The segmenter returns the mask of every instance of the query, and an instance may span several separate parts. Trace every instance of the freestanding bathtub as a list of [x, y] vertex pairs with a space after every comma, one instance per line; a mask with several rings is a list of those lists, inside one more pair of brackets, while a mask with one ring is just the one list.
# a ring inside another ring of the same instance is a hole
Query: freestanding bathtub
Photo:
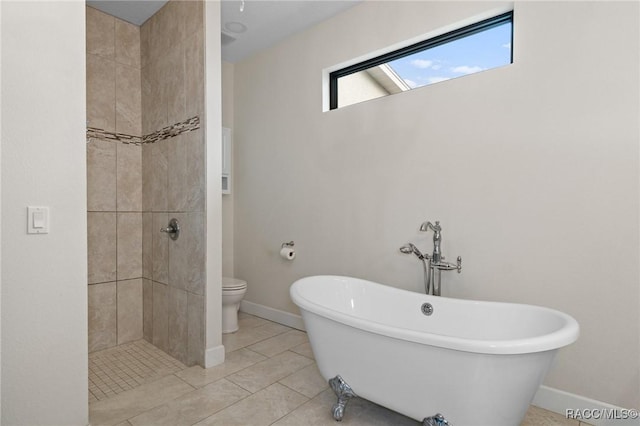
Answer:
[[[341, 420], [348, 398], [356, 395], [420, 421], [441, 413], [449, 423], [458, 426], [515, 426], [520, 424], [558, 349], [575, 341], [580, 333], [578, 323], [569, 315], [547, 308], [529, 305], [465, 300], [431, 296], [403, 290], [359, 279], [339, 276], [313, 276], [298, 280], [290, 288], [291, 298], [300, 309], [320, 374], [328, 380], [340, 399], [333, 409], [335, 420]], [[445, 424], [426, 420], [423, 424]]]

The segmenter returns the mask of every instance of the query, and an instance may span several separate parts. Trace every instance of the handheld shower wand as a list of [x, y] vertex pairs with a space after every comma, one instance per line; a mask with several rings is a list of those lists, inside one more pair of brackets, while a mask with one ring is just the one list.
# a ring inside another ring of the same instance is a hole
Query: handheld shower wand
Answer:
[[431, 268], [427, 266], [427, 262], [431, 262], [430, 261], [429, 255], [423, 255], [420, 251], [413, 243], [408, 243], [400, 247], [400, 251], [405, 254], [413, 254], [421, 260], [423, 265], [424, 281], [425, 293], [430, 295], [431, 286], [431, 282], [430, 275], [428, 272]]
[[411, 243], [408, 243], [401, 247], [400, 246], [400, 251], [405, 254], [411, 254], [411, 253], [415, 254], [418, 258], [422, 260], [426, 258], [426, 256], [422, 254], [419, 250], [415, 245]]

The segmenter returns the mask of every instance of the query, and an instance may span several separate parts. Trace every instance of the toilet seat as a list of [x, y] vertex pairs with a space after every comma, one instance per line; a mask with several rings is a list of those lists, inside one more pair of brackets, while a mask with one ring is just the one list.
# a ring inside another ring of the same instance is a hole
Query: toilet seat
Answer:
[[245, 281], [238, 279], [227, 277], [222, 277], [222, 290], [224, 291], [239, 290], [246, 289], [247, 285], [246, 281]]

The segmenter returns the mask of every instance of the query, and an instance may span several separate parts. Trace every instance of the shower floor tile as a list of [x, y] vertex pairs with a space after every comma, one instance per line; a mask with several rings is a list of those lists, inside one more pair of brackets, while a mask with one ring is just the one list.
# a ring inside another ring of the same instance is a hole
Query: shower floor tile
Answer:
[[[94, 426], [103, 425], [134, 426], [189, 425], [296, 426], [304, 425], [325, 426], [337, 426], [329, 411], [336, 398], [318, 371], [305, 333], [241, 312], [239, 316], [240, 329], [237, 333], [223, 335], [223, 343], [227, 351], [225, 363], [206, 370], [198, 366], [189, 368], [144, 340], [133, 342], [90, 354], [89, 403], [90, 423]], [[350, 403], [342, 425], [347, 426], [420, 426], [421, 423], [363, 399], [357, 398]], [[521, 426], [586, 426], [587, 424], [565, 418], [561, 415], [531, 406]]]
[[135, 388], [143, 384], [157, 380], [170, 374], [183, 370], [186, 366], [144, 340], [140, 340], [89, 354], [89, 401], [99, 401]]

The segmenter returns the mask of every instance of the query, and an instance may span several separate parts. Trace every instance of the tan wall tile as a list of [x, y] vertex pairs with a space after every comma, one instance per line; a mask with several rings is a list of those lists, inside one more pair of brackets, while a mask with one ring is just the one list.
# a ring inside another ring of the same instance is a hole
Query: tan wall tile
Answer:
[[112, 16], [90, 7], [86, 7], [86, 50], [88, 54], [98, 55], [110, 60], [114, 60], [115, 46], [115, 18]]
[[139, 69], [141, 68], [140, 33], [140, 27], [119, 19], [115, 19], [115, 58], [116, 62]]
[[146, 67], [142, 69], [141, 81], [142, 89], [142, 108], [143, 112], [142, 121], [142, 129], [144, 134], [148, 134], [161, 129], [169, 124], [167, 113], [167, 93], [165, 85], [161, 77], [162, 73], [162, 58], [150, 57]]
[[177, 2], [170, 1], [165, 5], [151, 18], [150, 56], [153, 58], [158, 58], [162, 56], [171, 49], [173, 44], [182, 40], [182, 28], [181, 21], [177, 13]]
[[161, 283], [153, 282], [153, 332], [152, 341], [153, 345], [161, 349], [166, 352], [168, 349], [168, 295], [167, 286]]
[[143, 278], [152, 279], [153, 277], [153, 217], [151, 212], [146, 212], [142, 214], [142, 274]]
[[188, 340], [187, 327], [187, 295], [186, 291], [168, 287], [168, 353], [183, 363], [187, 363], [187, 344]]
[[152, 197], [153, 175], [152, 152], [154, 144], [144, 144], [142, 147], [142, 207], [143, 211], [152, 211]]
[[142, 147], [138, 145], [118, 143], [117, 146], [117, 210], [120, 212], [126, 211], [130, 212], [133, 211], [137, 212], [142, 211]]
[[88, 281], [90, 284], [116, 280], [116, 213], [89, 212], [87, 217], [88, 225]]
[[116, 101], [116, 113], [115, 117], [116, 123], [116, 132], [137, 136], [142, 136], [142, 115], [141, 110], [142, 106], [141, 99], [142, 94], [141, 89], [141, 78], [140, 69], [116, 63], [115, 68], [116, 93], [115, 97]]
[[168, 125], [167, 108], [168, 104], [167, 99], [167, 92], [163, 76], [167, 74], [165, 70], [167, 68], [165, 56], [172, 51], [172, 43], [179, 43], [179, 41], [166, 23], [175, 23], [175, 21], [168, 19], [167, 11], [167, 7], [165, 6], [151, 18], [149, 52], [146, 69], [148, 81], [150, 85], [149, 102], [144, 108], [145, 115], [149, 117], [149, 132], [158, 130]]
[[151, 60], [160, 56], [162, 51], [169, 47], [163, 43], [168, 42], [168, 40], [162, 36], [162, 29], [161, 18], [165, 10], [165, 6], [155, 13], [150, 19], [145, 22], [145, 31], [141, 31], [141, 37], [148, 34], [148, 35], [142, 43], [146, 44], [146, 55], [147, 59], [145, 64], [143, 66], [148, 65]]
[[188, 132], [168, 140], [168, 156], [171, 160], [168, 165], [168, 211], [204, 211], [205, 174], [203, 129], [199, 129], [195, 131]]
[[171, 141], [167, 139], [151, 144], [152, 160], [151, 183], [152, 210], [155, 212], [167, 211], [168, 201], [168, 148]]
[[205, 313], [204, 296], [196, 295], [191, 293], [187, 293], [188, 315], [188, 322], [187, 365], [197, 365], [204, 366], [204, 358], [205, 346], [204, 341], [205, 319]]
[[117, 213], [117, 274], [118, 280], [122, 280], [134, 278], [140, 278], [142, 275], [142, 213]]
[[115, 62], [96, 55], [88, 54], [87, 57], [87, 120], [89, 126], [109, 131], [115, 131]]
[[204, 7], [203, 9], [204, 2], [199, 0], [194, 1], [180, 2], [179, 3], [180, 12], [179, 13], [185, 27], [183, 33], [185, 39], [195, 32], [203, 32], [204, 22]]
[[204, 213], [198, 212], [191, 213], [174, 213], [173, 216], [179, 221], [181, 228], [180, 237], [175, 241], [170, 241], [169, 248], [169, 285], [176, 288], [180, 288], [196, 294], [204, 295], [205, 257], [205, 240]]
[[153, 330], [153, 284], [151, 280], [147, 279], [143, 279], [143, 338], [149, 342], [152, 342]]
[[150, 49], [149, 47], [151, 42], [150, 37], [150, 31], [151, 25], [150, 23], [153, 18], [151, 18], [144, 23], [140, 28], [140, 67], [141, 69], [147, 66], [149, 57]]
[[117, 342], [116, 335], [116, 282], [89, 285], [88, 290], [88, 332], [89, 350], [90, 352], [115, 346]]
[[143, 117], [142, 131], [147, 134], [195, 115], [201, 115], [204, 108], [204, 72], [203, 3], [199, 1], [171, 1], [142, 26], [141, 31], [142, 101]]
[[186, 95], [185, 114], [187, 118], [198, 115], [202, 118], [204, 111], [204, 32], [200, 30], [191, 34], [184, 42], [185, 48], [185, 70], [186, 82], [185, 91]]
[[168, 272], [169, 274], [169, 238], [167, 233], [161, 233], [159, 229], [168, 227], [169, 217], [167, 213], [153, 213], [152, 245], [153, 279], [155, 281], [167, 284], [169, 281]]
[[93, 139], [87, 144], [87, 207], [88, 211], [115, 211], [116, 207], [116, 143], [112, 141], [108, 141]]
[[142, 279], [132, 279], [134, 280], [117, 281], [117, 343], [120, 344], [141, 339], [143, 336], [143, 292]]
[[185, 90], [186, 86], [185, 77], [184, 50], [182, 42], [173, 44], [170, 50], [166, 52], [161, 61], [161, 69], [160, 78], [166, 89], [167, 113], [168, 124], [170, 125], [187, 119], [185, 106], [186, 102], [186, 95]]
[[171, 1], [143, 25], [140, 32], [142, 79], [142, 132], [147, 134], [196, 115], [202, 115], [204, 108], [204, 54], [203, 3], [199, 1]]

